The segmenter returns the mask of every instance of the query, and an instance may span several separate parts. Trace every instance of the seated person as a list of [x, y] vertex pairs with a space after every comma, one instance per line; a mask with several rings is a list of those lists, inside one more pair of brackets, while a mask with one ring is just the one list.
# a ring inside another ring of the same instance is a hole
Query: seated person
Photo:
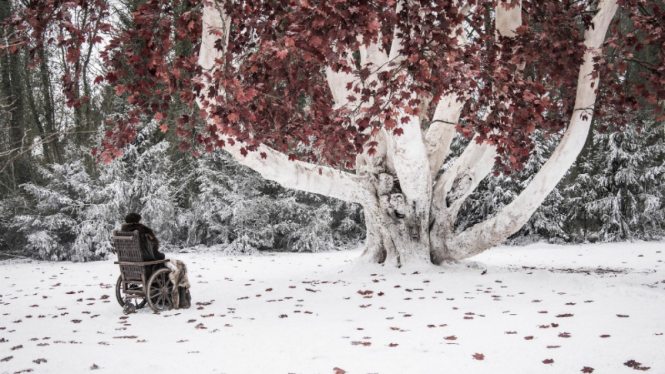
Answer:
[[[189, 308], [191, 304], [191, 296], [189, 292], [190, 285], [187, 276], [187, 269], [184, 263], [178, 260], [173, 259], [163, 265], [150, 265], [146, 266], [146, 282], [154, 272], [163, 266], [169, 268], [172, 272], [169, 276], [174, 285], [172, 293], [172, 298], [175, 308]], [[151, 229], [141, 223], [141, 216], [137, 213], [129, 213], [125, 218], [125, 222], [121, 228], [121, 232], [129, 232], [138, 231], [139, 235], [139, 243], [141, 251], [142, 259], [145, 262], [165, 259], [165, 254], [159, 252], [159, 242]]]
[[129, 213], [125, 218], [125, 222], [121, 228], [121, 232], [129, 232], [138, 231], [140, 247], [143, 261], [145, 262], [165, 259], [165, 255], [159, 251], [159, 242], [151, 229], [141, 223], [142, 216], [137, 213]]

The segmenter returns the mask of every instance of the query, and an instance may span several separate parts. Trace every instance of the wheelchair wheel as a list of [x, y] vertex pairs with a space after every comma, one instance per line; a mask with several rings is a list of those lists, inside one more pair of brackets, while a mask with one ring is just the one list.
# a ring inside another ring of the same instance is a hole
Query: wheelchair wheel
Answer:
[[[147, 302], [147, 297], [139, 298], [131, 298], [129, 302], [125, 302], [122, 291], [122, 276], [119, 276], [116, 285], [116, 298], [121, 307], [125, 310], [132, 312], [132, 308], [134, 310], [143, 308]], [[136, 290], [140, 290], [142, 287], [140, 283], [128, 283], [128, 289]], [[128, 305], [125, 304], [131, 304], [131, 307]]]
[[148, 288], [147, 295], [148, 302], [153, 311], [158, 312], [166, 311], [173, 308], [172, 296], [173, 284], [168, 276], [172, 271], [166, 267], [155, 272], [150, 278], [148, 282]]

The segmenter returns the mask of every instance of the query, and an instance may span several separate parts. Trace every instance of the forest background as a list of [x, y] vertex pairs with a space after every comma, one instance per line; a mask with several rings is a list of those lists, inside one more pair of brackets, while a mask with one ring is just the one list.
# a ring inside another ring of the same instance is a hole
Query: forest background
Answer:
[[[142, 118], [145, 125], [123, 155], [107, 165], [99, 164], [92, 152], [113, 122], [126, 117], [131, 108], [123, 94], [97, 77], [106, 75], [99, 44], [84, 46], [74, 62], [82, 77], [68, 98], [62, 92], [71, 58], [65, 49], [52, 43], [34, 59], [27, 50], [0, 55], [0, 255], [25, 256], [51, 260], [89, 261], [107, 258], [111, 252], [110, 233], [119, 227], [126, 212], [139, 212], [167, 249], [218, 250], [228, 254], [252, 254], [262, 251], [318, 252], [355, 246], [365, 238], [364, 218], [360, 206], [313, 194], [287, 190], [235, 162], [227, 153], [218, 150], [195, 157], [178, 149], [175, 132], [162, 132], [152, 118]], [[612, 124], [595, 121], [584, 148], [577, 161], [524, 228], [507, 240], [510, 245], [541, 241], [572, 243], [662, 239], [665, 220], [665, 127], [646, 110], [632, 123], [618, 131]], [[536, 134], [536, 150], [525, 169], [511, 175], [489, 175], [463, 205], [455, 227], [460, 231], [497, 213], [519, 194], [553, 151], [561, 137]], [[141, 2], [129, 0], [116, 2], [112, 7], [113, 25], [119, 32], [131, 28], [131, 14]], [[10, 0], [0, 0], [0, 22], [5, 20], [24, 3]], [[469, 140], [458, 136], [443, 171], [457, 158]], [[174, 40], [175, 52], [170, 58], [191, 53], [192, 45]], [[187, 108], [172, 104], [167, 116], [175, 121]], [[645, 48], [640, 59], [648, 63], [656, 54]], [[637, 76], [640, 65], [629, 65], [627, 74]], [[85, 20], [87, 9], [79, 9], [75, 20]], [[80, 100], [81, 105], [73, 108], [66, 103]], [[176, 12], [187, 12], [185, 4]]]

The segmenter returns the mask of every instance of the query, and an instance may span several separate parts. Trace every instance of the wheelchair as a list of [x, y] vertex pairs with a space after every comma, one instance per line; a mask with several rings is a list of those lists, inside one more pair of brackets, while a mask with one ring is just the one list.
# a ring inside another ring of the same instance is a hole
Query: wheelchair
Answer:
[[116, 283], [116, 298], [125, 314], [133, 313], [147, 305], [156, 313], [169, 310], [173, 308], [172, 292], [174, 287], [169, 277], [171, 271], [165, 264], [170, 261], [168, 259], [144, 262], [141, 255], [139, 231], [127, 232], [113, 231], [112, 239], [114, 250], [119, 260], [113, 263], [120, 266], [120, 275]]

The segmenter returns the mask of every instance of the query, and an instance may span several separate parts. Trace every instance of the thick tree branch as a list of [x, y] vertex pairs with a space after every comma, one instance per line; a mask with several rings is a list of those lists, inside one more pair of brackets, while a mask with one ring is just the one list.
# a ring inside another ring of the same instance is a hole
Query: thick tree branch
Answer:
[[[456, 94], [452, 93], [442, 97], [438, 103], [425, 137], [425, 143], [430, 164], [430, 171], [434, 179], [450, 152], [450, 146], [455, 136], [456, 132], [455, 125], [458, 123], [462, 109], [467, 99], [461, 98]], [[451, 30], [450, 36], [457, 38], [457, 46], [463, 46], [467, 44], [468, 40], [463, 32], [463, 24], [461, 23]], [[467, 3], [459, 12], [465, 16], [470, 12], [471, 8]]]
[[[332, 68], [326, 66], [326, 79], [333, 96], [335, 103], [334, 109], [337, 109], [343, 107], [349, 103], [348, 97], [350, 96], [355, 98], [354, 102], [360, 102], [360, 97], [352, 89], [347, 89], [347, 86], [350, 82], [353, 86], [359, 83], [359, 78], [353, 74], [342, 71], [335, 72]], [[347, 59], [347, 64], [355, 68], [352, 57], [350, 55]]]
[[441, 98], [437, 106], [430, 125], [425, 137], [425, 144], [430, 166], [430, 174], [435, 177], [450, 153], [450, 146], [456, 134], [456, 130], [455, 125], [458, 123], [464, 102], [459, 100], [457, 94], [450, 94]]
[[460, 156], [446, 172], [439, 178], [434, 187], [434, 193], [433, 208], [441, 210], [445, 209], [448, 213], [451, 226], [455, 222], [459, 209], [468, 196], [476, 189], [479, 184], [492, 170], [496, 156], [496, 147], [486, 143], [479, 144], [474, 138]]
[[[569, 126], [559, 144], [550, 158], [535, 176], [532, 181], [519, 196], [496, 216], [484, 222], [480, 223], [461, 233], [450, 242], [448, 248], [452, 256], [456, 259], [468, 258], [498, 244], [520, 229], [528, 220], [558, 183], [572, 165], [581, 151], [587, 138], [593, 114], [585, 110], [574, 110]], [[593, 20], [593, 28], [585, 31], [585, 44], [587, 51], [584, 56], [584, 61], [579, 72], [575, 108], [593, 108], [597, 96], [598, 78], [592, 78], [593, 66], [593, 57], [601, 53], [601, 46], [609, 25], [615, 14], [618, 7], [617, 0], [601, 0], [598, 12]]]
[[[291, 188], [313, 193], [317, 193], [347, 201], [360, 203], [367, 197], [363, 195], [367, 191], [360, 182], [360, 178], [352, 174], [327, 167], [299, 161], [290, 161], [286, 155], [264, 145], [260, 145], [257, 150], [243, 155], [241, 151], [242, 143], [224, 138], [226, 145], [224, 149], [236, 159], [239, 164], [246, 166], [258, 172], [265, 178], [276, 182], [287, 188]], [[222, 59], [225, 53], [215, 48], [215, 44], [219, 38], [223, 37], [223, 50], [228, 44], [231, 20], [224, 11], [221, 4], [217, 2], [208, 2], [204, 5], [203, 18], [204, 31], [199, 59], [199, 63], [206, 71], [215, 68], [215, 59]], [[203, 104], [199, 98], [199, 105]]]
[[215, 64], [215, 59], [224, 59], [224, 52], [216, 49], [215, 44], [220, 37], [217, 33], [222, 33], [224, 51], [228, 44], [230, 32], [231, 19], [223, 9], [223, 4], [214, 0], [205, 0], [202, 18], [203, 25], [202, 40], [200, 50], [198, 64], [206, 70], [211, 70]]
[[[256, 171], [266, 179], [276, 182], [284, 187], [323, 195], [354, 203], [362, 203], [367, 200], [366, 190], [361, 183], [362, 177], [328, 167], [316, 165], [300, 161], [290, 161], [288, 156], [264, 145], [259, 146], [255, 152], [250, 152], [244, 157], [241, 152], [242, 144], [236, 141], [234, 145], [228, 144], [223, 148], [235, 158], [238, 163]], [[266, 154], [265, 158], [261, 157], [261, 153]]]

